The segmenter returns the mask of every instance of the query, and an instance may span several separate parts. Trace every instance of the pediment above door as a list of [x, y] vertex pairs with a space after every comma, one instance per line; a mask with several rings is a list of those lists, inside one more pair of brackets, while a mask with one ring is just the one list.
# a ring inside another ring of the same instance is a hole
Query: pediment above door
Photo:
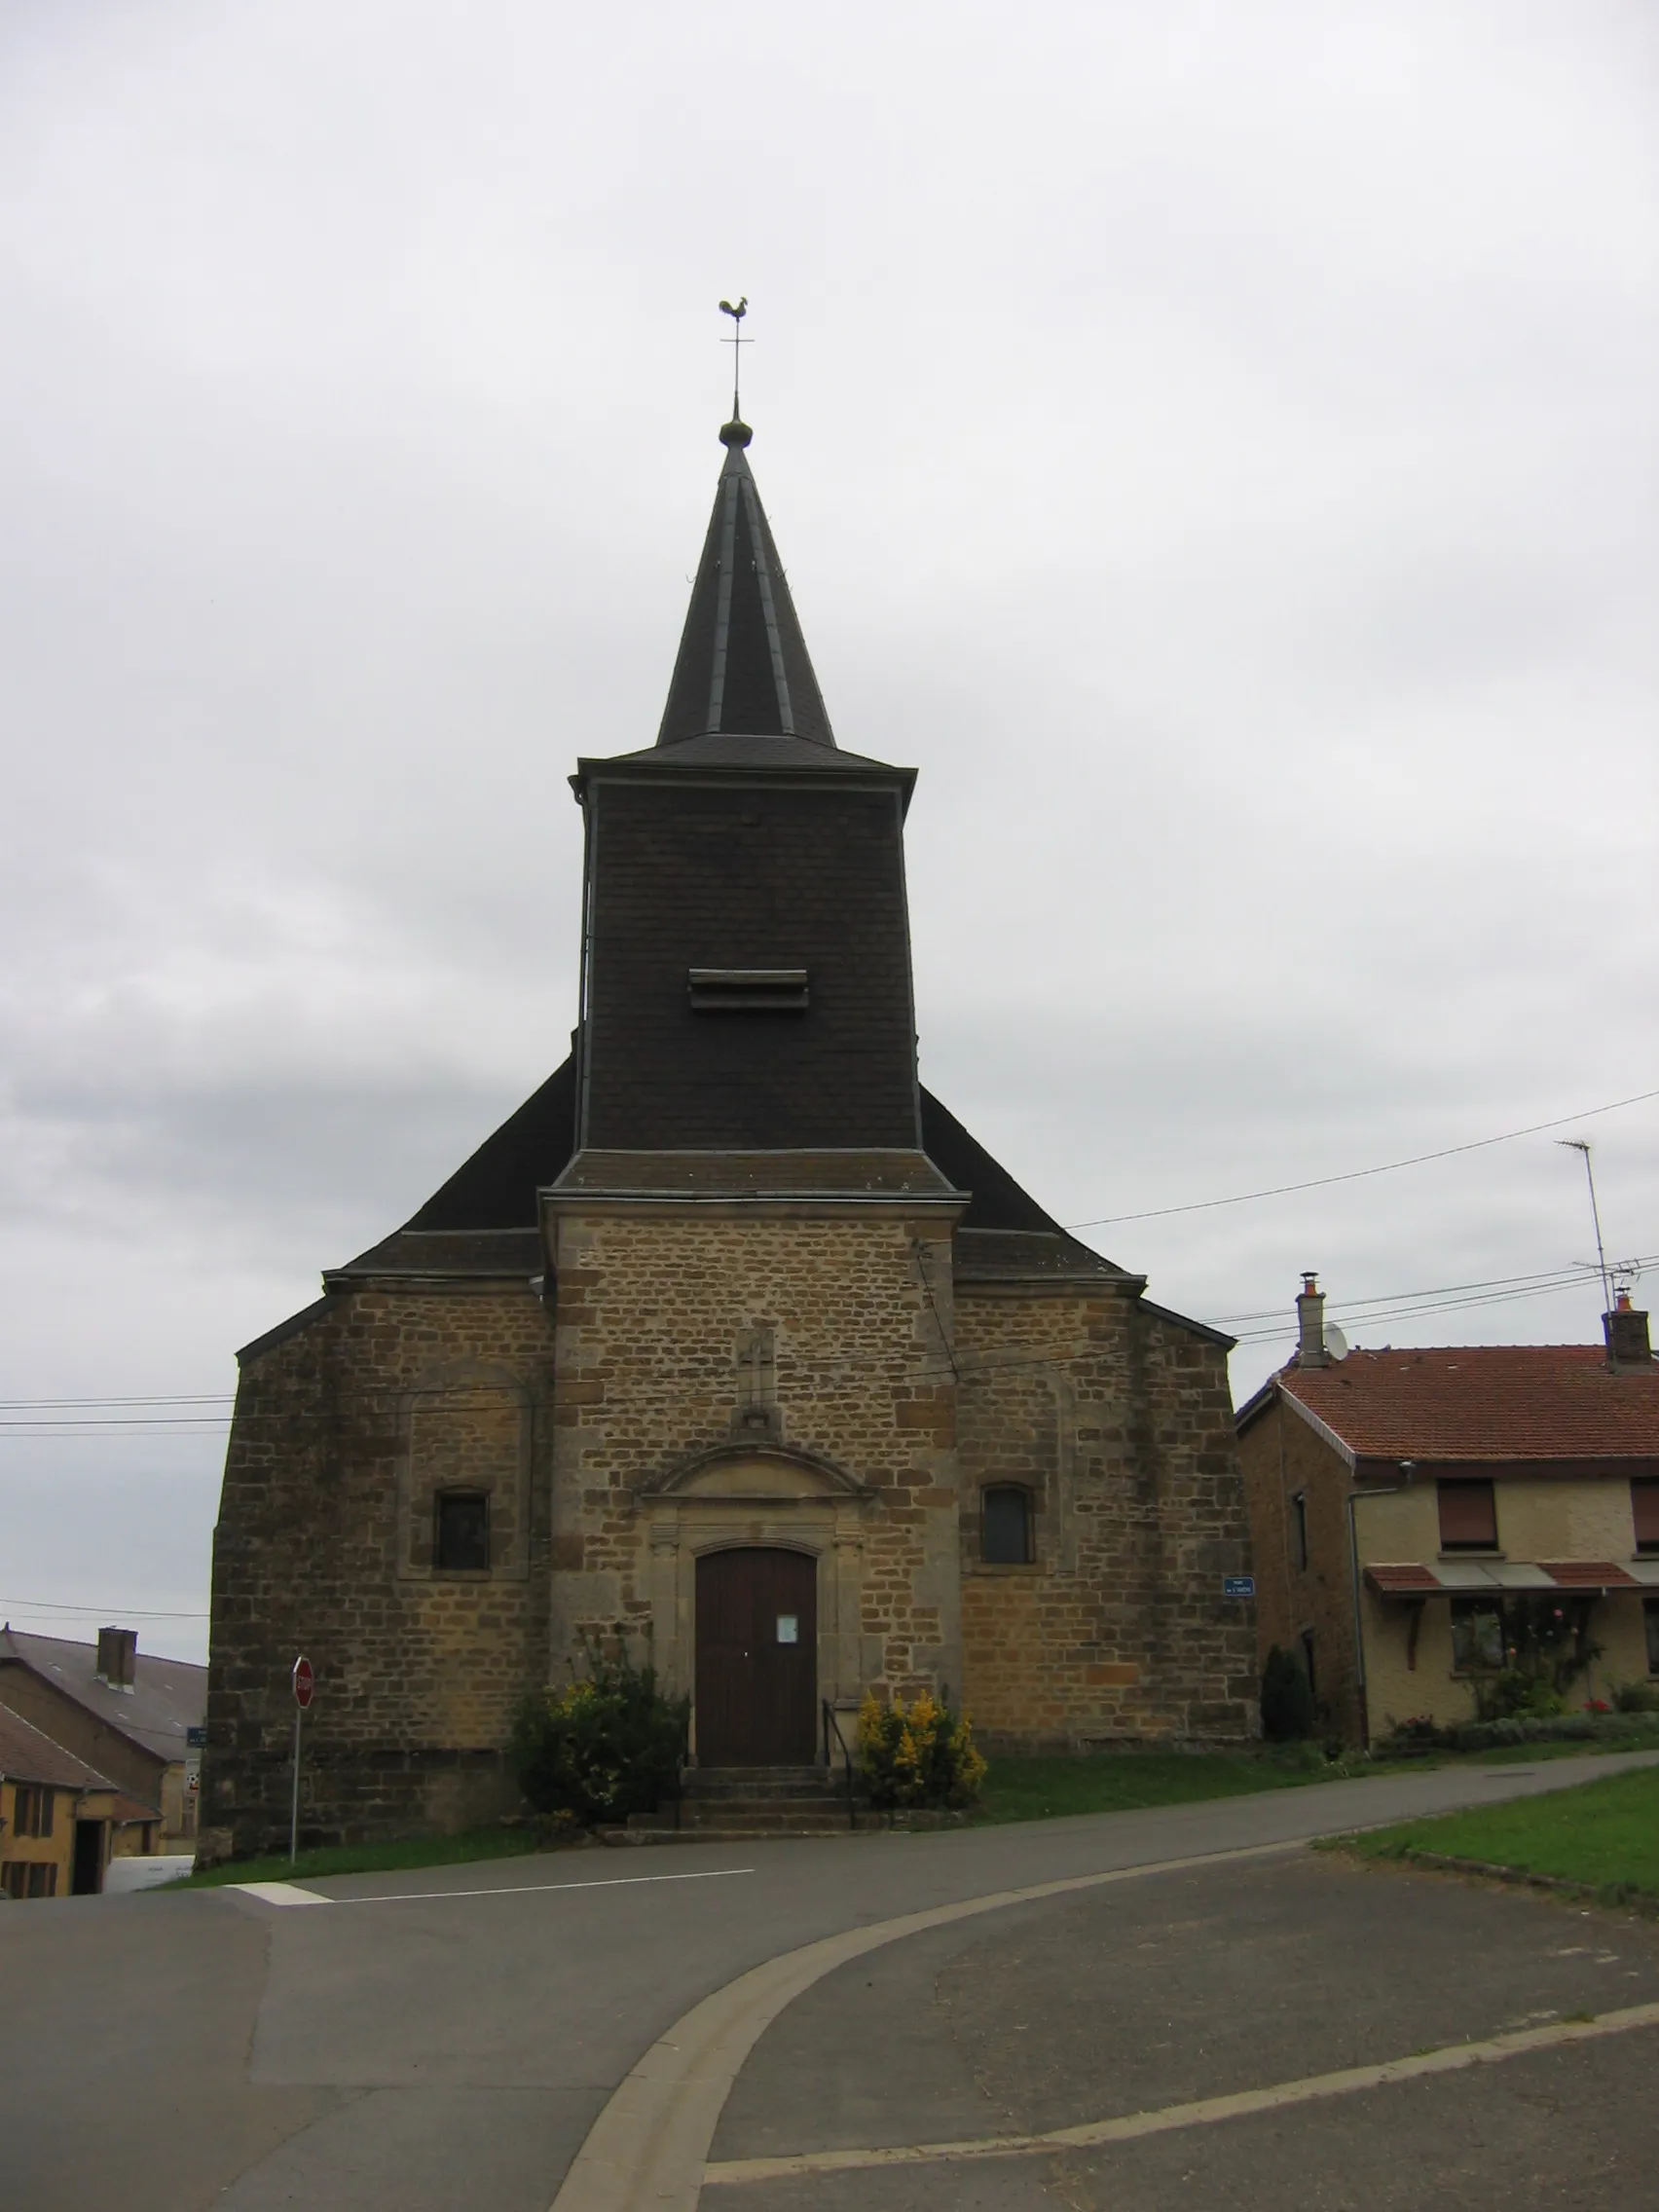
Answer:
[[831, 1461], [812, 1454], [738, 1442], [714, 1448], [693, 1456], [640, 1485], [635, 1496], [642, 1506], [657, 1502], [720, 1501], [780, 1504], [865, 1500], [873, 1494], [869, 1487]]

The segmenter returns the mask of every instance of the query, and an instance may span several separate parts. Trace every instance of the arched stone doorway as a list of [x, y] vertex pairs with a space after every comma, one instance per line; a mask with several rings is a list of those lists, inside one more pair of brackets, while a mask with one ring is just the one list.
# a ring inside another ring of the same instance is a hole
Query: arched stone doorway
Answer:
[[[693, 1751], [698, 1764], [804, 1763], [820, 1757], [820, 1700], [851, 1713], [877, 1658], [862, 1648], [864, 1522], [875, 1499], [867, 1486], [828, 1460], [780, 1446], [732, 1445], [699, 1454], [642, 1486], [634, 1497], [648, 1554], [654, 1651], [665, 1687], [693, 1696]], [[793, 1681], [789, 1753], [731, 1753], [728, 1722], [716, 1718], [711, 1750], [705, 1709], [716, 1681], [725, 1682], [716, 1698], [761, 1705]], [[717, 1590], [713, 1603], [737, 1606], [723, 1633], [727, 1653], [767, 1651], [779, 1680], [769, 1691], [755, 1680], [743, 1691], [741, 1670], [762, 1661], [714, 1657], [708, 1647], [704, 1573], [752, 1579], [750, 1595]], [[745, 1553], [796, 1564], [705, 1569], [704, 1562]], [[779, 1641], [779, 1620], [795, 1621], [797, 1660]], [[811, 1718], [811, 1741], [803, 1736], [798, 1715], [803, 1693]]]

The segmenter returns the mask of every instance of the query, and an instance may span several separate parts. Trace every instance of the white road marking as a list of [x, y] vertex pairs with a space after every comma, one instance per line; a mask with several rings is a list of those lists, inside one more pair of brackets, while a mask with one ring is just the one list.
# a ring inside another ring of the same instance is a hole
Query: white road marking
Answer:
[[729, 1868], [645, 1876], [607, 1878], [601, 1880], [571, 1883], [545, 1883], [498, 1888], [422, 1893], [387, 1893], [357, 1897], [339, 1897], [329, 1900], [339, 1904], [419, 1901], [430, 1899], [484, 1898], [597, 1890], [624, 1887], [727, 1878], [756, 1873], [754, 1868]]
[[310, 1903], [343, 1905], [474, 1899], [557, 1894], [656, 1884], [698, 1881], [753, 1874], [756, 1868], [733, 1868], [644, 1876], [608, 1878], [587, 1882], [547, 1883], [417, 1893], [378, 1893], [362, 1896], [326, 1896], [280, 1883], [254, 1883], [232, 1885], [274, 1904]]
[[1659, 2025], [1659, 2004], [1645, 2004], [1586, 2020], [1558, 2022], [1394, 2060], [1031, 2135], [708, 2162], [704, 2171], [704, 2186], [730, 2185], [852, 2170], [1014, 2157], [1095, 2147], [1353, 2093], [1395, 2083], [1453, 2072], [1539, 2050]]

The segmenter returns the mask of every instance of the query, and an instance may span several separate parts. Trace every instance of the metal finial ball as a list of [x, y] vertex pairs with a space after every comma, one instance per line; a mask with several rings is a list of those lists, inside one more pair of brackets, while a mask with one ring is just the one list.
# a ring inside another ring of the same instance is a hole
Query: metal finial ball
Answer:
[[753, 436], [752, 428], [739, 419], [734, 418], [720, 428], [719, 435], [721, 442], [728, 447], [748, 448]]

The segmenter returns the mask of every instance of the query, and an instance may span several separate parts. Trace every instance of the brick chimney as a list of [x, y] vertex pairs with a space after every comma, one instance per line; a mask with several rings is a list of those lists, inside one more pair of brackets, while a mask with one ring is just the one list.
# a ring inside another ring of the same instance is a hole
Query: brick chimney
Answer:
[[137, 1631], [117, 1627], [104, 1627], [98, 1631], [96, 1668], [97, 1677], [115, 1688], [131, 1689], [134, 1685]]
[[1303, 1289], [1296, 1301], [1299, 1330], [1297, 1366], [1307, 1368], [1324, 1367], [1330, 1363], [1330, 1356], [1325, 1345], [1323, 1316], [1325, 1300], [1318, 1288], [1316, 1272], [1304, 1272]]
[[1647, 1369], [1652, 1365], [1648, 1313], [1632, 1308], [1629, 1292], [1621, 1290], [1615, 1293], [1614, 1309], [1603, 1316], [1609, 1366], [1614, 1373]]

